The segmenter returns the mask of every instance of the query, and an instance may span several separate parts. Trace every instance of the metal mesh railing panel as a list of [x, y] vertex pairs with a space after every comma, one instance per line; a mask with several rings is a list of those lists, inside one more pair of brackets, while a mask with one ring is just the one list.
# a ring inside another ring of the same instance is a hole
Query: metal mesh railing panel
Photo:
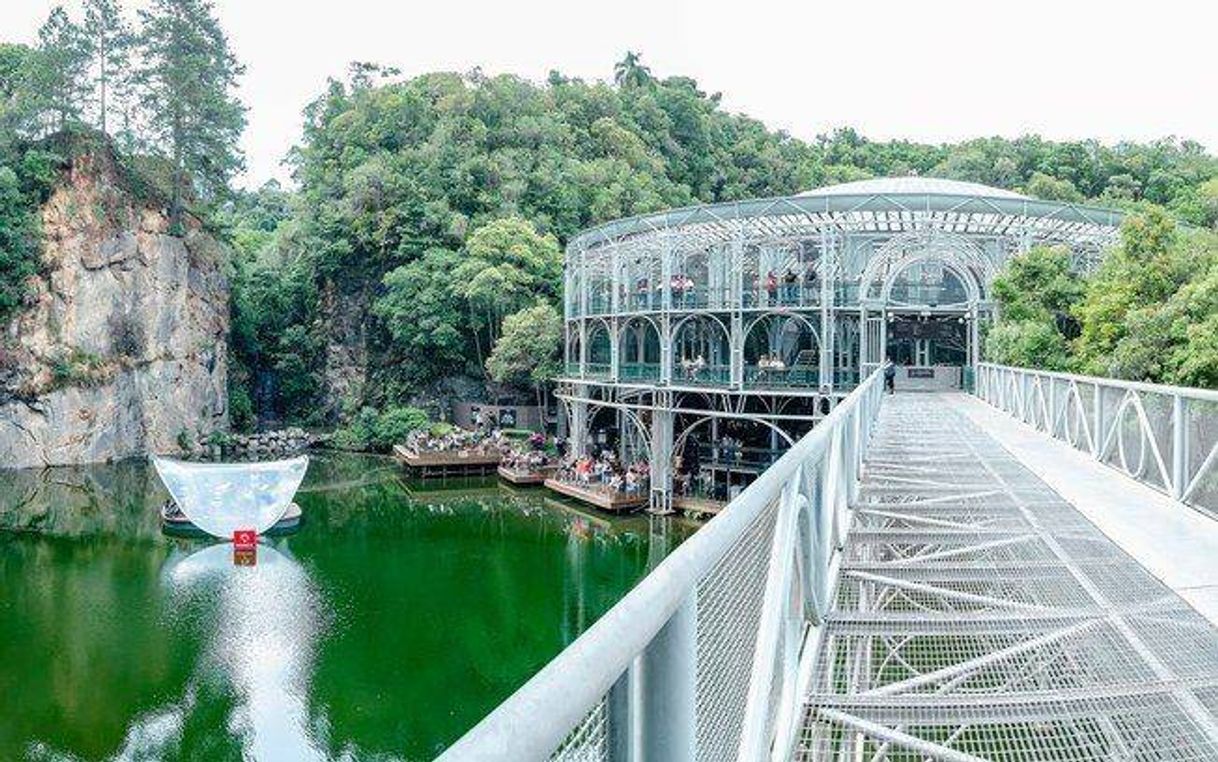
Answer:
[[[822, 637], [795, 757], [807, 760], [976, 758], [1007, 762], [1078, 760], [1197, 760], [1218, 758], [1218, 631], [941, 397], [893, 397], [885, 407], [871, 447], [833, 608]], [[1149, 436], [1164, 437], [1161, 400], [1148, 405]], [[1123, 400], [1114, 395], [1107, 403], [1114, 415]]]
[[601, 762], [610, 759], [609, 736], [609, 717], [606, 697], [594, 705], [582, 721], [575, 727], [550, 759], [556, 762]]
[[777, 509], [777, 500], [760, 513], [737, 543], [699, 584], [697, 590], [697, 623], [696, 728], [699, 756], [704, 759], [734, 759], [738, 749], [753, 662], [757, 631], [762, 608]]
[[1185, 488], [1193, 487], [1187, 502], [1218, 515], [1218, 457], [1212, 457], [1218, 447], [1218, 402], [1198, 400], [1188, 400], [1186, 426], [1188, 431], [1187, 476]]

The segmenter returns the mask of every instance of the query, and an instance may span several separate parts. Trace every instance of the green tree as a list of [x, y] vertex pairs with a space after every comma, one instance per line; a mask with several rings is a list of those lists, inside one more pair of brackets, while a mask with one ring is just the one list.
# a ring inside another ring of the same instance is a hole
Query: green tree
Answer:
[[534, 305], [507, 316], [504, 320], [503, 331], [486, 362], [487, 372], [495, 382], [522, 386], [531, 385], [535, 391], [539, 407], [544, 404], [544, 389], [546, 384], [560, 372], [559, 358], [563, 333], [562, 318], [553, 306], [542, 301]]
[[27, 291], [29, 277], [36, 272], [37, 229], [26, 198], [22, 193], [16, 173], [10, 167], [0, 166], [0, 323], [6, 322], [13, 312], [21, 303]]
[[641, 56], [638, 52], [628, 51], [622, 60], [614, 66], [614, 81], [621, 88], [642, 87], [652, 82], [652, 77], [650, 69], [641, 63]]
[[1178, 236], [1175, 222], [1159, 207], [1133, 214], [1126, 218], [1121, 230], [1121, 244], [1107, 254], [1099, 270], [1088, 284], [1084, 298], [1074, 311], [1082, 327], [1076, 348], [1080, 366], [1085, 372], [1101, 375], [1116, 374], [1112, 359], [1118, 344], [1128, 333], [1130, 314], [1136, 310], [1164, 303], [1188, 278], [1195, 267], [1177, 246]]
[[85, 0], [85, 14], [82, 32], [82, 41], [86, 49], [91, 77], [95, 87], [98, 127], [103, 132], [108, 132], [108, 99], [127, 97], [129, 89], [128, 64], [134, 43], [134, 36], [130, 26], [123, 17], [121, 7], [116, 0]]
[[1021, 320], [1000, 320], [991, 327], [986, 336], [985, 345], [986, 356], [989, 361], [1006, 365], [1053, 370], [1066, 370], [1069, 366], [1069, 351], [1066, 339], [1053, 324], [1044, 320], [1025, 319]]
[[1083, 194], [1077, 190], [1071, 181], [1063, 179], [1056, 178], [1039, 171], [1035, 171], [1028, 180], [1024, 187], [1024, 192], [1033, 197], [1046, 200], [1076, 203], [1083, 201]]
[[166, 154], [172, 166], [171, 214], [176, 225], [181, 221], [184, 193], [188, 188], [193, 196], [216, 198], [226, 193], [229, 178], [244, 166], [238, 142], [245, 125], [245, 108], [234, 96], [237, 79], [244, 70], [231, 53], [226, 37], [214, 17], [212, 6], [207, 0], [151, 0], [149, 7], [140, 11], [143, 27], [138, 38], [141, 65], [135, 76], [139, 101], [146, 116], [152, 144]]
[[1067, 369], [1069, 362], [1069, 339], [1077, 334], [1077, 326], [1070, 313], [1083, 294], [1083, 281], [1072, 271], [1069, 251], [1059, 247], [1036, 247], [1010, 259], [992, 283], [992, 292], [999, 306], [999, 317], [986, 336], [985, 349], [987, 359], [1002, 364], [1058, 370]]
[[27, 92], [34, 105], [29, 108], [36, 115], [41, 130], [56, 129], [61, 130], [80, 121], [87, 90], [87, 50], [81, 28], [71, 20], [62, 6], [55, 6], [38, 32], [39, 42], [36, 53], [28, 68], [29, 87]]
[[412, 380], [423, 380], [443, 368], [459, 372], [464, 369], [466, 348], [464, 312], [461, 298], [454, 291], [453, 274], [461, 259], [453, 252], [437, 248], [430, 250], [419, 260], [391, 271], [383, 278], [384, 293], [374, 305], [374, 312], [385, 324], [393, 340], [396, 357], [407, 360], [401, 372]]
[[466, 245], [466, 255], [453, 273], [456, 292], [468, 302], [478, 359], [483, 357], [483, 347], [491, 348], [499, 338], [504, 317], [540, 297], [556, 301], [561, 290], [562, 254], [557, 242], [552, 236], [539, 234], [531, 223], [519, 218], [504, 218], [481, 227], [470, 236]]

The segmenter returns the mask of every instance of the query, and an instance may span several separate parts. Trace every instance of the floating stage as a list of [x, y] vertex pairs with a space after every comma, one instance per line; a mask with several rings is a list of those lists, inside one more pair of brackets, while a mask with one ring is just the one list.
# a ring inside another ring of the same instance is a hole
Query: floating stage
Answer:
[[524, 486], [529, 485], [541, 485], [554, 474], [558, 467], [557, 465], [542, 467], [538, 469], [525, 471], [512, 469], [500, 464], [497, 469], [498, 476], [511, 484]]
[[395, 445], [393, 449], [395, 459], [424, 478], [478, 475], [488, 475], [496, 473], [501, 457], [500, 453], [472, 453], [465, 451], [451, 451], [415, 453], [407, 450], [403, 445]]
[[648, 496], [644, 493], [629, 495], [620, 492], [614, 493], [577, 485], [551, 478], [544, 479], [545, 486], [555, 492], [610, 512], [628, 512], [645, 506], [648, 502]]

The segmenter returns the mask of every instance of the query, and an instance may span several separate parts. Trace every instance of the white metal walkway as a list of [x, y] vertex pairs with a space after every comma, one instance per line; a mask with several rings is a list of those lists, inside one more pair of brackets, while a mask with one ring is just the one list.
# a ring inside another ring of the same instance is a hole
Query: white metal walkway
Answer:
[[1161, 760], [1218, 760], [1218, 629], [1149, 573], [942, 395], [899, 395], [885, 401], [870, 449], [831, 611], [821, 638], [796, 757], [820, 760]]

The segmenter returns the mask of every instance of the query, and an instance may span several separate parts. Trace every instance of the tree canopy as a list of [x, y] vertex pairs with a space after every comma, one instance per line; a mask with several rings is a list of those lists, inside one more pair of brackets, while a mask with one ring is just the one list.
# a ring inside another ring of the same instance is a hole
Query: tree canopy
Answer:
[[992, 287], [1002, 315], [986, 337], [986, 358], [1002, 363], [1112, 377], [1201, 387], [1218, 387], [1218, 344], [1213, 335], [1218, 326], [1218, 234], [1212, 231], [1184, 230], [1159, 207], [1130, 215], [1121, 229], [1121, 244], [1107, 253], [1097, 273], [1085, 279], [1069, 272], [1066, 253], [1039, 248], [1010, 260]]

